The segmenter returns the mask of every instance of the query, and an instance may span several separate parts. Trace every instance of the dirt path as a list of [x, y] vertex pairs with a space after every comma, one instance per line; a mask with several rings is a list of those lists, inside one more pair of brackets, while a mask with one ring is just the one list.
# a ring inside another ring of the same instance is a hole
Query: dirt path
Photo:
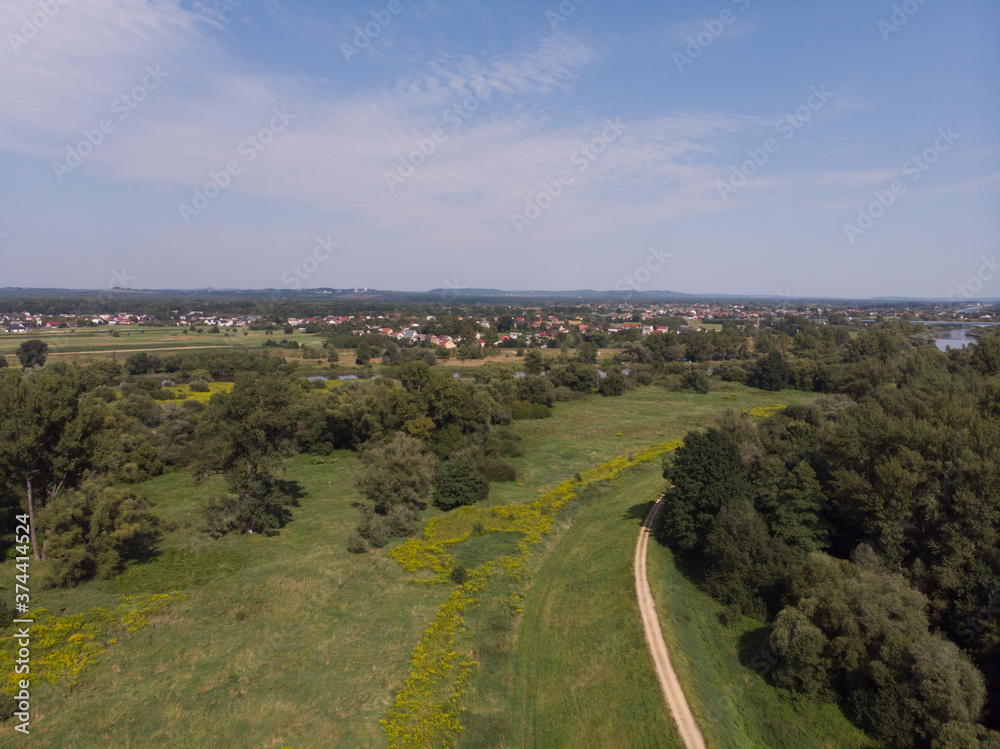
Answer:
[[635, 554], [634, 569], [637, 594], [646, 637], [666, 702], [686, 749], [705, 749], [706, 745], [684, 695], [680, 684], [669, 660], [669, 655], [655, 609], [655, 604], [647, 578], [647, 548], [653, 522], [662, 505], [663, 496], [661, 494], [648, 513], [641, 528]]

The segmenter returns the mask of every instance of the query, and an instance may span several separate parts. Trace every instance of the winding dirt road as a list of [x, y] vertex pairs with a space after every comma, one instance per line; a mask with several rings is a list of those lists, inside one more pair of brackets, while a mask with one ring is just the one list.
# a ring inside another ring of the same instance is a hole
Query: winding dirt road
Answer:
[[660, 681], [665, 700], [676, 724], [685, 749], [706, 749], [706, 745], [684, 695], [680, 684], [670, 662], [669, 655], [655, 609], [655, 604], [647, 578], [647, 547], [654, 520], [662, 505], [662, 494], [651, 508], [644, 521], [640, 531], [635, 554], [634, 567], [636, 589], [647, 642], [653, 657], [655, 669]]

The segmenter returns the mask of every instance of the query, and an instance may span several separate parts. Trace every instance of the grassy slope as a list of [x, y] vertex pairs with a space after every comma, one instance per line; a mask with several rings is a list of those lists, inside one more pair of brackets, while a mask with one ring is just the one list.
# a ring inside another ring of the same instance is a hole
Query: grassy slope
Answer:
[[[655, 468], [616, 487], [554, 533], [526, 598], [513, 658], [493, 658], [497, 673], [482, 674], [470, 690], [470, 728], [461, 745], [471, 747], [636, 746], [678, 746], [676, 731], [662, 722], [666, 714], [644, 640], [636, 604], [631, 563], [639, 526], [651, 500], [664, 484]], [[742, 637], [719, 623], [720, 607], [675, 569], [670, 552], [654, 543], [650, 547], [650, 578], [673, 659], [710, 747], [868, 747], [868, 742], [833, 706], [794, 708], [737, 657]], [[751, 407], [808, 402], [812, 396], [800, 393], [768, 394], [736, 387], [704, 396], [645, 387], [621, 399], [593, 399], [559, 410], [553, 419], [525, 423], [533, 437], [529, 458], [519, 467], [526, 479], [539, 483], [548, 475], [550, 485], [572, 474], [579, 462], [596, 463], [657, 441], [681, 437], [687, 430], [706, 425], [723, 407]], [[502, 728], [483, 718], [494, 712], [509, 714], [509, 725]], [[486, 730], [490, 737], [484, 740], [475, 733]]]
[[682, 747], [665, 705], [647, 648], [635, 596], [632, 560], [638, 527], [636, 513], [646, 505], [635, 501], [659, 492], [664, 481], [654, 472], [647, 471], [608, 492], [582, 513], [542, 565], [527, 598], [520, 632], [514, 698], [515, 706], [511, 746], [544, 748], [572, 746], [646, 749]]
[[[410, 654], [447, 591], [412, 584], [403, 570], [386, 554], [350, 555], [345, 552], [346, 533], [357, 522], [348, 480], [358, 465], [351, 453], [337, 453], [330, 464], [312, 465], [303, 456], [290, 461], [288, 477], [299, 481], [303, 494], [292, 521], [277, 537], [245, 536], [212, 541], [188, 531], [169, 533], [161, 555], [150, 563], [136, 566], [111, 583], [92, 583], [73, 590], [40, 593], [36, 601], [53, 612], [116, 604], [120, 595], [182, 589], [189, 599], [172, 607], [167, 616], [111, 647], [75, 687], [37, 685], [32, 745], [62, 749], [146, 747], [356, 747], [385, 745], [378, 722], [406, 671]], [[182, 522], [192, 517], [196, 503], [214, 487], [195, 487], [185, 474], [174, 472], [144, 486], [160, 516]], [[0, 729], [0, 745], [13, 746], [17, 740], [8, 725]]]

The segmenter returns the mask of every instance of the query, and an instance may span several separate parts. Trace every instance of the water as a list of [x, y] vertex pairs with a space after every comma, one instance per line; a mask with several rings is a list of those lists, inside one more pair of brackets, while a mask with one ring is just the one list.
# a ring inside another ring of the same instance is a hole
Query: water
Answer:
[[947, 331], [942, 331], [934, 341], [939, 350], [946, 351], [949, 347], [953, 349], [958, 349], [965, 348], [974, 344], [976, 340], [967, 336], [971, 328], [960, 328]]

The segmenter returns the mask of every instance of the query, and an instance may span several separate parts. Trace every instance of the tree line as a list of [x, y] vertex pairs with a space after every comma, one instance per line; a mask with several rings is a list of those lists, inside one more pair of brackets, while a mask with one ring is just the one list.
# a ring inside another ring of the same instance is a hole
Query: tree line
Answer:
[[[727, 618], [753, 617], [768, 625], [770, 650], [779, 658], [769, 675], [777, 685], [797, 694], [837, 701], [866, 729], [890, 747], [1000, 747], [1000, 686], [1000, 433], [1000, 337], [984, 337], [973, 349], [943, 353], [930, 346], [917, 347], [908, 339], [877, 330], [849, 341], [824, 365], [823, 394], [813, 405], [788, 408], [763, 422], [735, 412], [725, 413], [712, 428], [687, 435], [684, 446], [665, 462], [664, 475], [672, 484], [655, 533], [678, 554], [707, 591], [727, 607]], [[767, 377], [782, 364], [770, 353], [756, 363]]]

